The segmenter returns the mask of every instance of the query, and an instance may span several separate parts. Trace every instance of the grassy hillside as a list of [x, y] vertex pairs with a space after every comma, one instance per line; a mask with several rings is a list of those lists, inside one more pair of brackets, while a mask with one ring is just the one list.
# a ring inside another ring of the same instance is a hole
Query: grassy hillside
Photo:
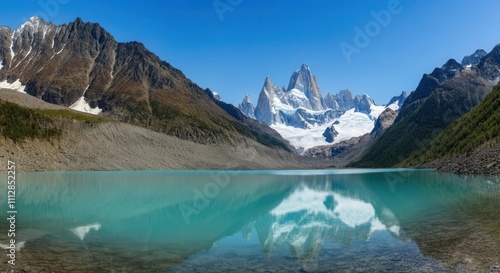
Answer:
[[428, 97], [421, 99], [415, 101], [406, 107], [402, 109], [395, 123], [376, 141], [365, 151], [357, 161], [351, 163], [349, 166], [356, 167], [392, 167], [418, 153], [450, 124], [479, 104], [488, 92], [487, 88], [480, 84], [476, 80], [461, 77], [450, 80], [439, 86], [432, 91]]
[[63, 131], [65, 121], [75, 120], [87, 123], [94, 123], [103, 121], [103, 118], [79, 113], [69, 110], [32, 109], [8, 102], [0, 100], [0, 134], [4, 137], [12, 140], [17, 143], [22, 142], [27, 139], [38, 139], [49, 140], [60, 137]]
[[485, 145], [496, 145], [500, 144], [500, 84], [498, 84], [488, 96], [477, 106], [468, 113], [453, 123], [447, 128], [420, 153], [403, 162], [404, 165], [417, 165], [435, 160], [457, 155], [465, 155]]

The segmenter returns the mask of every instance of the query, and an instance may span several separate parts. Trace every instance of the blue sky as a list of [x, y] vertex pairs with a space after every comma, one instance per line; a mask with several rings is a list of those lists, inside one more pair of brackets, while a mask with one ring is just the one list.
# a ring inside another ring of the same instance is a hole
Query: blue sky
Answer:
[[[250, 94], [255, 105], [266, 76], [270, 75], [274, 83], [279, 86], [287, 86], [291, 75], [303, 63], [307, 63], [317, 78], [323, 94], [348, 88], [355, 94], [367, 93], [379, 104], [387, 103], [390, 98], [403, 90], [413, 91], [424, 73], [428, 73], [451, 58], [461, 61], [462, 57], [482, 48], [489, 52], [500, 40], [500, 0], [470, 0], [439, 1], [383, 0], [372, 1], [330, 0], [269, 0], [265, 1], [247, 0], [107, 1], [56, 0], [24, 1], [5, 0], [2, 4], [0, 25], [16, 28], [33, 14], [58, 24], [67, 23], [79, 17], [86, 21], [99, 23], [120, 42], [139, 41], [165, 61], [180, 69], [191, 79], [202, 87], [217, 91], [225, 101], [235, 104], [240, 103], [245, 94]], [[340, 45], [351, 50], [347, 58]], [[378, 22], [373, 13], [381, 14]], [[367, 35], [368, 39], [360, 39], [361, 35]]]

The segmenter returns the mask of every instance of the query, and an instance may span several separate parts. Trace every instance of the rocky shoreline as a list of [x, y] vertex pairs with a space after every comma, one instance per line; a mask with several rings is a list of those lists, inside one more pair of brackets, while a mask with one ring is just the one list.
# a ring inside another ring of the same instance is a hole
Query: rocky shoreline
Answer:
[[474, 152], [466, 156], [457, 156], [439, 160], [424, 164], [417, 167], [424, 168], [436, 168], [438, 171], [447, 172], [458, 174], [471, 175], [477, 175], [496, 176], [500, 175], [500, 146], [496, 146], [479, 151]]

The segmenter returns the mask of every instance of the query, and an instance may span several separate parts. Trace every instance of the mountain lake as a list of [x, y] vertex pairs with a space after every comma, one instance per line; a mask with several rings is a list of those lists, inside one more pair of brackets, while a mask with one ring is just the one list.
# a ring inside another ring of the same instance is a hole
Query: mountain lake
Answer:
[[[142, 171], [21, 173], [16, 176], [15, 217], [15, 249], [10, 243], [9, 231], [13, 212], [8, 207], [6, 174], [0, 175], [1, 224], [0, 229], [0, 272], [29, 272], [486, 272], [500, 264], [500, 177], [461, 176], [428, 170], [398, 169], [349, 169], [344, 170], [240, 171]], [[9, 263], [11, 253], [15, 254], [15, 266]]]

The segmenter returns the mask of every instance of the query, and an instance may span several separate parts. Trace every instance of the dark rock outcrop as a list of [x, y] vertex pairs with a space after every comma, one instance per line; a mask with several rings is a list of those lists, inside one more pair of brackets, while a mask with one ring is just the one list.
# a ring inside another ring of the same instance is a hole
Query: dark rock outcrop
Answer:
[[346, 90], [342, 90], [337, 94], [334, 95], [334, 97], [337, 102], [339, 106], [342, 111], [346, 111], [355, 107], [354, 99], [352, 94], [347, 88]]
[[334, 140], [337, 135], [338, 137], [338, 133], [335, 128], [333, 124], [332, 126], [329, 127], [324, 131], [323, 136], [325, 137], [325, 141], [329, 143], [332, 143]]
[[376, 105], [374, 101], [366, 94], [362, 94], [364, 95], [359, 95], [355, 97], [354, 101], [355, 109], [356, 112], [370, 113], [371, 111], [371, 107], [372, 105]]
[[477, 49], [473, 54], [466, 56], [462, 59], [461, 65], [465, 67], [465, 66], [472, 65], [476, 65], [480, 62], [483, 57], [487, 55], [487, 53], [486, 51], [482, 49]]

